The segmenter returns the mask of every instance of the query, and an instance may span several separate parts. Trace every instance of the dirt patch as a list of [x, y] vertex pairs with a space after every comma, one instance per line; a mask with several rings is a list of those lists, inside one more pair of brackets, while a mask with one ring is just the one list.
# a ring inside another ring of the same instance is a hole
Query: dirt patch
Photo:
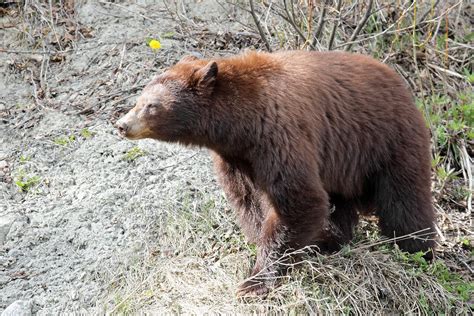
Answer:
[[[118, 138], [110, 120], [117, 108], [111, 105], [119, 101], [124, 108], [133, 104], [133, 94], [160, 68], [174, 61], [182, 55], [175, 47], [182, 46], [178, 40], [162, 39], [163, 53], [154, 55], [146, 45], [146, 36], [155, 37], [173, 29], [173, 25], [161, 17], [165, 9], [161, 6], [130, 6], [125, 9], [118, 6], [88, 2], [76, 5], [75, 22], [91, 30], [93, 36], [74, 42], [70, 53], [64, 54], [64, 61], [52, 62], [50, 54], [0, 54], [2, 76], [0, 83], [2, 114], [0, 159], [4, 170], [0, 184], [2, 229], [0, 260], [0, 310], [16, 300], [33, 300], [33, 310], [46, 314], [68, 311], [93, 310], [102, 308], [98, 302], [109, 284], [111, 271], [124, 269], [147, 252], [147, 243], [153, 236], [151, 227], [164, 220], [161, 216], [187, 195], [196, 195], [193, 188], [202, 188], [202, 195], [220, 196], [215, 185], [206, 153], [151, 141], [131, 142]], [[15, 28], [1, 31], [9, 50], [30, 50], [29, 45], [18, 38], [21, 33]], [[140, 18], [139, 13], [148, 9], [157, 13], [149, 15], [160, 23]], [[48, 98], [35, 98], [35, 88], [39, 90], [41, 79]], [[48, 68], [48, 73], [39, 78], [36, 73]], [[17, 183], [25, 183], [22, 192]], [[12, 17], [6, 16], [2, 20], [9, 21]], [[138, 148], [139, 156], [132, 154]]]

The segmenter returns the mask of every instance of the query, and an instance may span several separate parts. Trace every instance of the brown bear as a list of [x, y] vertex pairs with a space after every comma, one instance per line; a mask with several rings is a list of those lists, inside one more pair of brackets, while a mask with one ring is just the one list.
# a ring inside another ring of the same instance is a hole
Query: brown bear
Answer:
[[130, 139], [151, 138], [159, 140], [206, 147], [211, 150], [219, 180], [237, 213], [242, 228], [249, 241], [256, 243], [258, 249], [256, 262], [250, 278], [239, 287], [239, 295], [258, 295], [268, 292], [275, 275], [285, 270], [271, 263], [287, 251], [313, 244], [332, 251], [352, 239], [359, 212], [377, 214], [382, 234], [390, 238], [404, 236], [396, 241], [400, 248], [408, 252], [426, 251], [429, 258], [434, 247], [434, 211], [431, 203], [430, 182], [430, 137], [423, 119], [402, 79], [389, 67], [369, 57], [339, 52], [284, 51], [275, 53], [249, 52], [236, 56], [208, 60], [186, 57], [168, 70], [154, 78], [144, 89], [134, 108], [117, 122], [118, 132]]

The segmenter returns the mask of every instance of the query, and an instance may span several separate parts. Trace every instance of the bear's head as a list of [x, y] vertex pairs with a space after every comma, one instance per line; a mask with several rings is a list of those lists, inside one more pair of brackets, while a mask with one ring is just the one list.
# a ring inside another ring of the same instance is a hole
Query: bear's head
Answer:
[[164, 141], [191, 143], [195, 142], [194, 138], [199, 137], [202, 121], [206, 119], [206, 113], [211, 101], [211, 97], [217, 77], [218, 70], [217, 63], [213, 61], [200, 60], [193, 56], [186, 56], [168, 70], [154, 78], [144, 89], [142, 93], [138, 98], [135, 107], [129, 111], [126, 115], [117, 121], [116, 126], [122, 136], [131, 139], [151, 138]]

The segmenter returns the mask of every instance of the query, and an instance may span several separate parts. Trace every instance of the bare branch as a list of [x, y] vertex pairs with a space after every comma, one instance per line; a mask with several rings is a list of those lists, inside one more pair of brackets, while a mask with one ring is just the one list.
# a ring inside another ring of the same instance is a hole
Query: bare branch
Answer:
[[[360, 32], [367, 21], [371, 14], [372, 4], [373, 4], [373, 0], [370, 0], [365, 14], [363, 18], [359, 23], [353, 33], [350, 39], [349, 38], [349, 42], [353, 42]], [[351, 49], [352, 45], [352, 43], [350, 43], [346, 46], [345, 50], [348, 51]]]
[[432, 4], [431, 8], [426, 11], [420, 18], [417, 22], [417, 25], [424, 21], [430, 13], [432, 13], [437, 6], [439, 4], [440, 0], [438, 0], [433, 4]]
[[250, 8], [250, 12], [258, 30], [261, 38], [264, 42], [266, 47], [269, 52], [272, 52], [272, 50], [268, 40], [262, 28], [259, 20], [256, 14], [253, 0], [249, 0]]
[[342, 3], [342, 0], [339, 0], [337, 6], [337, 11], [339, 14], [338, 20], [335, 23], [332, 30], [328, 46], [328, 50], [331, 50], [333, 45], [336, 31], [338, 26], [340, 22], [341, 17], [341, 13], [340, 11]]
[[[277, 12], [277, 14], [290, 24], [293, 28], [304, 41], [306, 43], [308, 43], [312, 50], [313, 48], [313, 51], [315, 47], [312, 44], [306, 37], [302, 32], [298, 26], [297, 26], [295, 21], [292, 17], [292, 15], [289, 11], [287, 7], [286, 0], [284, 0], [284, 4], [285, 8], [284, 10], [286, 14], [286, 16]], [[293, 12], [293, 16], [294, 18], [294, 14]]]
[[323, 5], [319, 19], [319, 23], [316, 30], [314, 35], [313, 38], [312, 46], [314, 46], [315, 47], [320, 37], [323, 27], [325, 23], [325, 17], [327, 9], [326, 6], [328, 1], [324, 1], [322, 5]]

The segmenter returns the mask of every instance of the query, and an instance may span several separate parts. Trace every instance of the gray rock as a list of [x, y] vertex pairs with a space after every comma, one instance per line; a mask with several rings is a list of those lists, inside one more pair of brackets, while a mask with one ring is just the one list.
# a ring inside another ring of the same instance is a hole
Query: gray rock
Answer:
[[5, 284], [9, 282], [10, 281], [10, 277], [9, 277], [5, 275], [0, 275], [0, 286]]
[[0, 177], [5, 177], [3, 176], [7, 175], [8, 171], [8, 166], [9, 166], [7, 161], [5, 160], [0, 160]]
[[1, 216], [0, 219], [0, 246], [2, 246], [5, 242], [11, 226], [14, 221], [14, 217], [10, 215], [5, 215], [7, 216]]
[[32, 315], [32, 307], [33, 303], [32, 300], [17, 300], [11, 304], [2, 312], [1, 316], [25, 316]]

